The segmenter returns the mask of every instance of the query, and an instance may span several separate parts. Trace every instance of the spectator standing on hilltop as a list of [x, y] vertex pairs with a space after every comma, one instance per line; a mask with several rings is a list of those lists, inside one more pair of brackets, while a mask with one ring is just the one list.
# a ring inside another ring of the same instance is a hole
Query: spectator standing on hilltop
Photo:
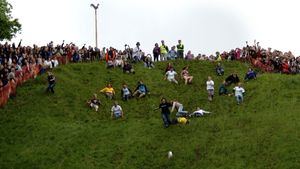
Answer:
[[167, 60], [175, 60], [177, 57], [177, 53], [175, 49], [175, 46], [173, 46], [169, 52], [168, 55]]
[[116, 119], [121, 118], [125, 117], [124, 116], [124, 113], [121, 106], [119, 105], [117, 101], [115, 101], [114, 104], [111, 109], [111, 117]]
[[160, 48], [158, 44], [159, 43], [155, 43], [155, 48], [154, 46], [153, 52], [154, 62], [159, 60], [158, 59], [158, 58], [160, 54]]
[[184, 55], [184, 46], [181, 41], [182, 40], [178, 40], [178, 43], [176, 47], [177, 47], [177, 54], [178, 58], [183, 59]]
[[242, 86], [241, 88], [241, 83], [237, 83], [239, 84], [235, 87], [234, 88], [233, 90], [235, 91], [235, 95], [237, 102], [238, 105], [242, 103], [243, 101], [243, 96], [245, 92], [244, 88]]
[[211, 101], [213, 100], [214, 92], [214, 82], [211, 77], [212, 76], [208, 76], [208, 79], [206, 83], [207, 87], [208, 96], [208, 100]]
[[137, 41], [136, 46], [133, 50], [133, 58], [135, 62], [137, 62], [141, 60], [142, 52], [140, 48], [140, 43], [138, 42]]
[[167, 59], [168, 52], [169, 50], [167, 45], [166, 47], [164, 40], [162, 40], [161, 43], [162, 45], [160, 47], [160, 61], [166, 61]]
[[56, 79], [53, 73], [49, 71], [48, 74], [48, 78], [47, 76], [48, 82], [48, 86], [46, 91], [49, 92], [55, 93], [54, 90], [55, 85], [56, 83]]
[[166, 72], [165, 77], [165, 81], [166, 79], [170, 82], [175, 82], [173, 83], [178, 84], [178, 80], [177, 82], [176, 77], [177, 74], [173, 69], [172, 67], [170, 70]]

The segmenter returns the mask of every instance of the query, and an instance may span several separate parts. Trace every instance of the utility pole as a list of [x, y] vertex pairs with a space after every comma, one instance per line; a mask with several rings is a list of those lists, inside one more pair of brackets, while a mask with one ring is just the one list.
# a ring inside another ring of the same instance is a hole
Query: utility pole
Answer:
[[95, 43], [96, 41], [95, 45], [96, 43], [96, 48], [98, 48], [98, 37], [97, 22], [97, 10], [99, 6], [99, 4], [95, 5], [94, 4], [90, 4], [90, 6], [94, 8], [95, 12]]

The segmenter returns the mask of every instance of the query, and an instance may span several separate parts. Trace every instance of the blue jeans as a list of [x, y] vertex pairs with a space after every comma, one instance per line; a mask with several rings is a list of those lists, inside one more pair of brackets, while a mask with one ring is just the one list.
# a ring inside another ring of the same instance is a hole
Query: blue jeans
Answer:
[[54, 91], [55, 83], [53, 84], [49, 84], [47, 88], [47, 92], [49, 92], [49, 91], [53, 93], [54, 93]]
[[184, 111], [182, 104], [180, 107], [179, 105], [178, 112], [176, 114], [177, 117], [180, 117], [185, 116], [189, 113], [186, 111]]
[[243, 102], [243, 95], [238, 95], [237, 97], [236, 95], [237, 104], [241, 104], [239, 103]]
[[163, 122], [164, 122], [164, 126], [167, 127], [172, 124], [171, 123], [171, 122], [169, 118], [169, 113], [163, 113], [161, 114], [162, 118]]

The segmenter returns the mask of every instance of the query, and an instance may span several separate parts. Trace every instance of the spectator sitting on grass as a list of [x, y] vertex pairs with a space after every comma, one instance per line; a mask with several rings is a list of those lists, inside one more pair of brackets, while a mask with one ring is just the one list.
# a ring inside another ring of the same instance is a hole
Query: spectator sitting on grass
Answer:
[[238, 84], [240, 81], [238, 75], [235, 73], [232, 74], [225, 79], [227, 87], [228, 86], [232, 84]]
[[178, 80], [177, 82], [176, 77], [177, 74], [173, 69], [172, 67], [170, 70], [166, 72], [165, 77], [165, 81], [166, 79], [170, 82], [175, 82], [173, 83], [178, 84]]
[[147, 54], [145, 58], [144, 56], [143, 62], [144, 60], [144, 65], [146, 68], [150, 68], [148, 69], [154, 68], [154, 64], [152, 60], [152, 58], [150, 54], [148, 54], [148, 56]]
[[149, 91], [148, 90], [146, 85], [142, 83], [144, 82], [140, 81], [139, 80], [138, 85], [133, 94], [133, 96], [137, 96], [138, 98], [142, 98], [143, 97], [147, 94], [148, 94]]
[[186, 68], [185, 66], [181, 72], [181, 77], [184, 79], [185, 83], [185, 84], [189, 84], [192, 83], [193, 78], [194, 77], [190, 75], [188, 69], [189, 68], [187, 65]]
[[122, 100], [126, 101], [132, 97], [132, 92], [131, 91], [126, 84], [123, 84], [121, 91]]
[[224, 68], [222, 67], [220, 62], [219, 61], [216, 67], [216, 72], [218, 76], [223, 76], [224, 74]]
[[97, 98], [97, 94], [94, 94], [92, 98], [91, 99], [87, 101], [88, 106], [93, 109], [95, 109], [96, 112], [98, 112], [99, 107], [101, 104], [100, 100]]
[[121, 118], [125, 117], [124, 116], [124, 113], [121, 106], [117, 104], [119, 103], [116, 101], [115, 100], [114, 104], [111, 109], [111, 117], [116, 119]]
[[239, 84], [233, 89], [235, 91], [235, 95], [237, 102], [238, 105], [242, 103], [243, 101], [243, 96], [245, 92], [244, 88], [242, 86], [241, 88], [241, 83], [237, 83]]
[[245, 81], [253, 79], [256, 79], [256, 74], [250, 67], [248, 71], [246, 74], [244, 79]]
[[135, 70], [133, 68], [131, 64], [130, 64], [126, 61], [124, 62], [123, 71], [125, 73], [129, 73], [127, 74], [131, 73], [135, 74]]
[[113, 99], [115, 95], [115, 91], [111, 84], [109, 83], [106, 87], [99, 91], [102, 93], [104, 93], [107, 98], [112, 99]]

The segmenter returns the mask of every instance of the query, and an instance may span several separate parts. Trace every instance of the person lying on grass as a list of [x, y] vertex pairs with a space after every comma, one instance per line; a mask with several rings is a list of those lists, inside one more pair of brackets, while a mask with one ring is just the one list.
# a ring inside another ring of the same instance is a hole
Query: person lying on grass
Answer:
[[232, 74], [228, 76], [225, 80], [226, 82], [226, 86], [228, 86], [232, 84], [238, 84], [240, 81], [238, 75], [236, 73], [232, 73]]
[[144, 81], [139, 81], [137, 86], [133, 94], [134, 98], [136, 95], [136, 97], [141, 98], [145, 96], [147, 95], [145, 94], [149, 94], [149, 92], [147, 86], [142, 82]]
[[99, 91], [102, 93], [104, 93], [107, 98], [112, 99], [115, 97], [115, 91], [111, 84], [109, 83], [106, 87]]
[[166, 72], [164, 80], [165, 79], [166, 81], [166, 79], [170, 82], [175, 82], [173, 83], [178, 84], [178, 81], [176, 79], [177, 72], [174, 71], [172, 67], [170, 70]]
[[87, 101], [88, 106], [93, 109], [95, 109], [96, 112], [98, 112], [99, 107], [101, 104], [100, 100], [97, 98], [97, 94], [94, 94], [92, 98], [91, 99]]
[[117, 101], [115, 101], [114, 104], [111, 109], [111, 117], [116, 119], [121, 118], [125, 117], [124, 116], [124, 113], [121, 106], [119, 105]]
[[212, 112], [206, 111], [204, 110], [199, 107], [197, 107], [196, 111], [195, 111], [188, 116], [191, 117], [200, 117], [204, 115], [205, 114], [209, 114]]

